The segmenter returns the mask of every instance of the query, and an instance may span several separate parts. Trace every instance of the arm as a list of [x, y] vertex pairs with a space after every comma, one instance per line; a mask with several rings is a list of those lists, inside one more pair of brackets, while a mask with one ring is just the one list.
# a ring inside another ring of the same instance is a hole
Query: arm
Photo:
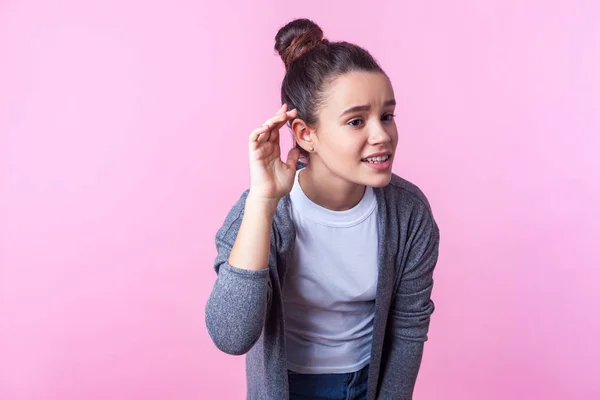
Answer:
[[253, 130], [249, 138], [249, 148], [251, 187], [231, 210], [216, 236], [217, 255], [214, 266], [218, 276], [206, 305], [206, 323], [209, 334], [216, 346], [226, 353], [240, 355], [248, 352], [260, 337], [264, 324], [271, 297], [270, 267], [276, 268], [276, 248], [271, 230], [277, 205], [282, 197], [289, 193], [293, 185], [299, 153], [298, 149], [290, 149], [285, 163], [280, 159], [279, 130], [287, 121], [297, 116], [297, 110], [288, 111], [285, 103], [274, 117], [261, 126]]
[[276, 204], [257, 200], [247, 191], [229, 213], [223, 225], [217, 233], [215, 240], [218, 254], [215, 260], [214, 267], [218, 275], [206, 306], [206, 324], [210, 336], [217, 347], [228, 354], [239, 355], [248, 352], [260, 336], [268, 307], [270, 283], [269, 270], [271, 227]]
[[389, 344], [389, 353], [384, 355], [382, 367], [383, 371], [380, 392], [378, 398], [386, 400], [390, 399], [407, 400], [412, 399], [413, 391], [422, 360], [424, 343], [427, 339], [430, 317], [434, 310], [434, 304], [431, 298], [433, 283], [433, 272], [438, 259], [439, 237], [439, 230], [431, 212], [427, 211], [421, 221], [409, 250], [405, 268], [396, 292], [390, 312], [386, 337]]

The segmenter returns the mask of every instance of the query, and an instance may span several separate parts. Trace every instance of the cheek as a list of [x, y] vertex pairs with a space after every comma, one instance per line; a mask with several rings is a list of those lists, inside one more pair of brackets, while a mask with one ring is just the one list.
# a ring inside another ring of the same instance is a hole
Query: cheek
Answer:
[[338, 165], [352, 165], [360, 162], [360, 159], [364, 152], [364, 149], [367, 144], [367, 140], [365, 136], [360, 134], [360, 132], [352, 132], [351, 130], [339, 129], [340, 128], [329, 131], [334, 133], [333, 134], [321, 136], [321, 144], [326, 146], [327, 151], [323, 153], [323, 157], [327, 159], [329, 163], [334, 163]]
[[350, 166], [361, 162], [361, 158], [364, 154], [367, 143], [366, 141], [361, 139], [356, 138], [353, 140], [349, 140], [342, 144], [340, 142], [340, 149], [342, 153], [340, 155], [342, 159], [341, 163], [342, 162]]
[[358, 137], [343, 129], [339, 128], [330, 130], [331, 134], [325, 135], [321, 138], [321, 144], [327, 146], [327, 153], [332, 155], [347, 156], [353, 152], [360, 151], [361, 147], [359, 143]]

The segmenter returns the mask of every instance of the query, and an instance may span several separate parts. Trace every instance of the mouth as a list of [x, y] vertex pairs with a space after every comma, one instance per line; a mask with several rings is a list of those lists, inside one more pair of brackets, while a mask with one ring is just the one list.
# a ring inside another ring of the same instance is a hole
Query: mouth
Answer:
[[392, 154], [388, 153], [381, 153], [370, 156], [361, 160], [361, 163], [372, 170], [382, 172], [389, 173], [392, 165]]
[[379, 164], [387, 162], [391, 157], [391, 155], [389, 154], [384, 154], [382, 155], [372, 156], [365, 158], [361, 159], [362, 162], [365, 162], [371, 164]]

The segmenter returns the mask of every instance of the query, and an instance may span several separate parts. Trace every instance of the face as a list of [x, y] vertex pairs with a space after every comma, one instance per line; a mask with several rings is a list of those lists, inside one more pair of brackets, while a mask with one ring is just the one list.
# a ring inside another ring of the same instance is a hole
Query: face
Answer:
[[325, 88], [325, 101], [319, 112], [319, 121], [314, 133], [310, 135], [314, 149], [310, 162], [315, 161], [333, 175], [351, 183], [379, 187], [387, 185], [391, 179], [393, 161], [398, 139], [397, 129], [394, 117], [395, 103], [393, 90], [389, 79], [380, 72], [350, 72], [337, 78]]

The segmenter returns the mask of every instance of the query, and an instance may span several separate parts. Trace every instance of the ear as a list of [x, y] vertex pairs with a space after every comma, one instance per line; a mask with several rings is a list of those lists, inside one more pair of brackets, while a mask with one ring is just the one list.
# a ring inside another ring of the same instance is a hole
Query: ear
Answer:
[[314, 148], [315, 146], [314, 138], [315, 138], [314, 130], [309, 127], [303, 119], [297, 118], [292, 122], [291, 128], [296, 141], [303, 149], [309, 152], [309, 148]]

